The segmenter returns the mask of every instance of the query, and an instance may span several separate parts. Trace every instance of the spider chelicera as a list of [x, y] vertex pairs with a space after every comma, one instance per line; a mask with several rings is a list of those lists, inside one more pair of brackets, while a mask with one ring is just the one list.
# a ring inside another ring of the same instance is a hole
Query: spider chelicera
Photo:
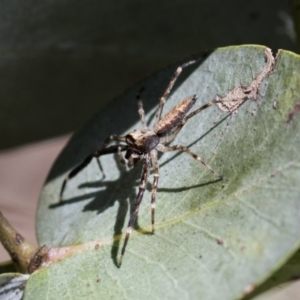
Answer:
[[[174, 108], [162, 117], [162, 112], [166, 101], [178, 77], [183, 69], [197, 62], [197, 60], [193, 60], [179, 66], [176, 70], [165, 91], [159, 101], [159, 105], [157, 110], [155, 123], [152, 129], [148, 129], [145, 122], [145, 115], [140, 95], [140, 93], [137, 94], [138, 111], [143, 129], [141, 130], [135, 130], [129, 133], [124, 136], [112, 135], [105, 139], [100, 149], [90, 154], [77, 166], [67, 175], [63, 182], [60, 193], [60, 202], [62, 198], [66, 185], [67, 181], [75, 176], [90, 163], [93, 158], [96, 158], [100, 169], [103, 174], [103, 170], [99, 158], [102, 155], [113, 153], [117, 153], [119, 161], [122, 165], [126, 164], [125, 158], [129, 167], [135, 167], [140, 160], [142, 160], [142, 173], [138, 191], [130, 217], [123, 246], [120, 254], [119, 266], [121, 265], [128, 241], [135, 223], [141, 201], [142, 201], [149, 175], [149, 169], [152, 165], [153, 173], [153, 179], [151, 195], [151, 211], [152, 233], [155, 231], [155, 209], [156, 195], [159, 176], [158, 152], [180, 151], [186, 153], [205, 166], [211, 172], [222, 179], [222, 176], [218, 174], [200, 157], [184, 146], [178, 145], [167, 146], [177, 135], [188, 120], [205, 109], [217, 103], [221, 103], [223, 101], [216, 100], [212, 100], [196, 110], [188, 114], [188, 113], [195, 103], [197, 99], [196, 95], [187, 98], [174, 107]], [[111, 141], [124, 143], [108, 146]], [[122, 155], [122, 151], [126, 151], [124, 160]]]

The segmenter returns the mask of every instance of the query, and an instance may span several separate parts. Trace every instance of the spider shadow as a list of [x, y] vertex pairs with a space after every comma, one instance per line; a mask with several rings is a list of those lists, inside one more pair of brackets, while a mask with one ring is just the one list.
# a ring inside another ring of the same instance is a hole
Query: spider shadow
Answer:
[[[97, 211], [97, 214], [101, 214], [111, 207], [118, 203], [118, 208], [114, 226], [113, 243], [111, 250], [111, 257], [115, 265], [118, 266], [118, 253], [121, 241], [122, 231], [125, 225], [125, 221], [128, 211], [132, 211], [134, 201], [136, 197], [136, 186], [140, 177], [141, 168], [137, 166], [137, 167], [127, 171], [125, 168], [118, 168], [120, 172], [120, 176], [116, 180], [106, 181], [100, 180], [98, 181], [85, 183], [78, 186], [79, 189], [90, 188], [98, 188], [101, 190], [94, 192], [85, 194], [67, 199], [63, 199], [63, 201], [58, 203], [52, 204], [48, 207], [51, 209], [83, 201], [90, 199], [90, 201], [86, 204], [82, 210], [82, 212], [93, 211]], [[141, 231], [140, 227], [138, 225], [138, 217], [134, 227], [135, 230]], [[151, 234], [143, 229], [142, 233]]]

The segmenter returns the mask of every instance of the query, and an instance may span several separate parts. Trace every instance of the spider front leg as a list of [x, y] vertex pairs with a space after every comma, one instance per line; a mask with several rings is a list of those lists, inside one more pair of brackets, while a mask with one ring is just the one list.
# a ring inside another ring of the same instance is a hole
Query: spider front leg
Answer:
[[156, 120], [155, 123], [159, 121], [161, 118], [162, 113], [164, 106], [165, 103], [176, 81], [181, 73], [183, 69], [197, 62], [199, 60], [192, 60], [188, 62], [183, 64], [177, 68], [166, 89], [159, 101], [159, 105], [156, 116]]
[[[126, 162], [122, 155], [122, 151], [124, 151], [121, 146], [118, 146], [117, 149], [118, 159], [121, 165], [124, 166], [126, 165]], [[97, 160], [100, 162], [98, 158], [97, 156]]]
[[[107, 147], [110, 141], [114, 140], [118, 141], [122, 141], [125, 142], [125, 137], [122, 136], [112, 135], [106, 139], [100, 148], [100, 149], [88, 155], [80, 164], [70, 171], [68, 175], [65, 178], [62, 185], [60, 192], [59, 198], [59, 202], [61, 202], [62, 201], [63, 193], [66, 187], [67, 182], [72, 178], [74, 177], [88, 165], [94, 157], [97, 158], [97, 162], [101, 171], [105, 177], [99, 158], [102, 155], [113, 153], [121, 153], [121, 151], [125, 151], [129, 148], [128, 147], [127, 145], [114, 145], [110, 147]], [[119, 157], [120, 159], [120, 154]]]
[[132, 229], [135, 223], [139, 208], [141, 202], [143, 198], [144, 193], [148, 179], [149, 169], [149, 157], [147, 153], [143, 159], [143, 166], [141, 179], [138, 193], [133, 205], [133, 209], [131, 213], [126, 232], [126, 234], [123, 246], [121, 252], [119, 263], [119, 267], [121, 266], [123, 258], [126, 248], [128, 242], [131, 234], [132, 233]]
[[143, 104], [141, 98], [141, 94], [144, 90], [144, 88], [141, 88], [139, 92], [137, 93], [136, 97], [138, 108], [138, 112], [142, 126], [145, 129], [147, 129], [145, 118], [145, 112], [143, 106]]

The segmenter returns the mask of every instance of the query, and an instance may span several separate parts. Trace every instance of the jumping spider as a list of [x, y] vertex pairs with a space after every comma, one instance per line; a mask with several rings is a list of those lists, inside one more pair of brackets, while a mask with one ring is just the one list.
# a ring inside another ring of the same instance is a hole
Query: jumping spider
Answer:
[[[152, 233], [154, 233], [156, 192], [159, 178], [158, 152], [166, 152], [178, 150], [188, 154], [201, 163], [210, 171], [222, 180], [222, 176], [216, 173], [201, 157], [190, 151], [187, 147], [179, 145], [167, 146], [177, 135], [188, 120], [203, 110], [221, 101], [216, 100], [212, 100], [198, 109], [188, 114], [188, 113], [195, 103], [197, 99], [196, 95], [187, 98], [174, 107], [174, 108], [162, 117], [162, 112], [166, 101], [178, 77], [184, 68], [197, 62], [195, 59], [179, 66], [175, 72], [165, 91], [160, 99], [155, 122], [153, 129], [147, 129], [145, 121], [145, 114], [139, 92], [136, 97], [137, 99], [138, 111], [143, 129], [133, 131], [124, 136], [112, 135], [105, 139], [101, 147], [96, 151], [87, 156], [84, 161], [72, 170], [66, 177], [63, 182], [60, 193], [60, 201], [62, 201], [63, 194], [67, 181], [75, 176], [91, 162], [92, 158], [96, 158], [100, 169], [103, 174], [103, 170], [99, 158], [102, 154], [117, 153], [119, 161], [122, 165], [126, 164], [125, 158], [129, 167], [135, 167], [141, 159], [143, 164], [139, 190], [133, 205], [133, 211], [131, 212], [124, 243], [122, 248], [119, 262], [119, 266], [121, 266], [126, 247], [138, 214], [139, 207], [142, 200], [148, 179], [150, 166], [153, 170], [153, 180], [151, 198], [151, 211]], [[111, 141], [123, 142], [125, 144], [120, 144], [108, 146]], [[122, 151], [126, 151], [124, 160], [122, 155]]]

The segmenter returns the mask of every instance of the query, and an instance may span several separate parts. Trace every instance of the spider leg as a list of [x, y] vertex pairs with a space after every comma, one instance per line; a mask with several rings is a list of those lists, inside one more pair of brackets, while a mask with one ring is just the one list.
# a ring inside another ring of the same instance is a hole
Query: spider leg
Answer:
[[124, 166], [126, 165], [126, 162], [122, 155], [121, 151], [125, 151], [123, 150], [122, 150], [121, 146], [118, 146], [117, 151], [119, 161], [123, 167]]
[[63, 193], [65, 189], [67, 183], [70, 179], [74, 177], [89, 164], [94, 157], [96, 157], [101, 171], [102, 169], [103, 171], [101, 164], [99, 160], [99, 156], [113, 153], [117, 153], [122, 151], [126, 151], [129, 147], [126, 145], [114, 145], [109, 147], [108, 147], [101, 149], [101, 148], [98, 150], [88, 155], [81, 163], [71, 170], [64, 180], [61, 188], [59, 201], [61, 202], [62, 200]]
[[148, 163], [149, 157], [147, 153], [143, 159], [143, 167], [139, 189], [137, 196], [134, 202], [133, 209], [131, 213], [126, 232], [126, 234], [123, 246], [121, 252], [121, 254], [119, 262], [119, 267], [121, 266], [123, 258], [126, 248], [128, 242], [131, 234], [132, 233], [132, 229], [135, 223], [139, 208], [141, 201], [142, 201], [147, 182], [148, 178], [149, 168], [149, 161]]
[[107, 177], [106, 176], [104, 172], [104, 170], [102, 166], [101, 162], [98, 156], [93, 156], [96, 157], [96, 160], [100, 170], [102, 174], [103, 178]]
[[151, 195], [151, 216], [152, 230], [152, 234], [154, 234], [155, 230], [155, 216], [156, 196], [157, 188], [159, 176], [159, 167], [157, 157], [157, 150], [155, 149], [153, 149], [150, 153], [151, 162], [153, 167], [153, 181]]
[[224, 101], [217, 99], [213, 99], [215, 100], [212, 100], [202, 106], [189, 114], [184, 118], [182, 122], [183, 123], [182, 127], [187, 121], [187, 120], [191, 118], [202, 111], [215, 104], [219, 103], [223, 103]]
[[221, 179], [223, 178], [223, 176], [214, 171], [202, 158], [191, 151], [186, 147], [185, 146], [177, 145], [169, 146], [165, 146], [161, 144], [158, 144], [156, 147], [157, 150], [163, 152], [165, 152], [176, 151], [176, 150], [184, 152], [188, 154], [196, 160], [201, 163], [212, 173], [217, 176]]
[[[105, 139], [99, 150], [94, 153], [95, 155], [92, 157], [96, 157], [97, 162], [100, 170], [104, 178], [105, 178], [105, 174], [101, 163], [100, 160], [99, 156], [104, 155], [102, 154], [104, 149], [107, 148], [107, 147], [110, 142], [110, 141], [114, 140], [118, 141], [125, 142], [126, 140], [125, 136], [122, 136], [112, 135]], [[75, 176], [77, 173], [74, 175]], [[97, 154], [98, 152], [98, 156]]]
[[199, 60], [192, 60], [188, 62], [183, 64], [177, 68], [170, 81], [167, 87], [159, 101], [159, 105], [156, 116], [156, 120], [155, 123], [162, 118], [161, 117], [164, 105], [175, 83], [180, 74], [181, 74], [182, 70], [192, 64], [196, 63]]
[[145, 120], [145, 111], [144, 111], [142, 102], [141, 97], [141, 93], [143, 92], [144, 88], [141, 88], [139, 92], [137, 93], [136, 97], [138, 108], [138, 113], [140, 117], [141, 123], [144, 129], [148, 129], [147, 128]]

